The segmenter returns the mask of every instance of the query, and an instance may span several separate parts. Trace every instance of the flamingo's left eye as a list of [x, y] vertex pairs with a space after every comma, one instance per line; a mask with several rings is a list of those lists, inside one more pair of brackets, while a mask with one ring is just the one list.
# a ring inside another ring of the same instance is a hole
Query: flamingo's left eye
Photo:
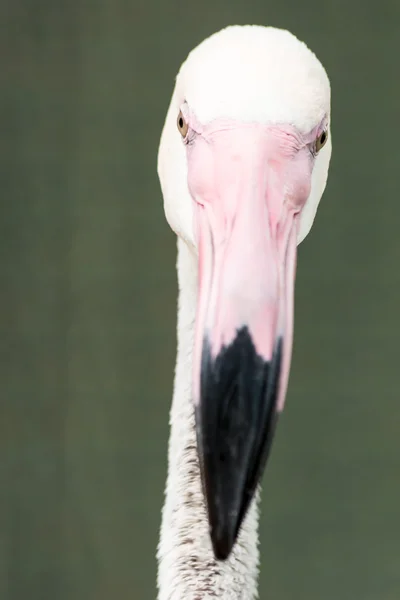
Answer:
[[317, 154], [322, 148], [325, 144], [328, 138], [328, 134], [327, 130], [323, 130], [316, 140], [315, 145], [315, 150]]

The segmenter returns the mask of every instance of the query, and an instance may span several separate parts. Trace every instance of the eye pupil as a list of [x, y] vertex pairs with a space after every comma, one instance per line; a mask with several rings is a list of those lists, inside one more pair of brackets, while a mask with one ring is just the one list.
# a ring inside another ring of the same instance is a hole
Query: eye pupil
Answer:
[[320, 140], [321, 145], [323, 145], [325, 142], [326, 138], [326, 134], [324, 131], [321, 135]]
[[182, 129], [184, 125], [183, 119], [181, 116], [179, 119], [179, 127]]

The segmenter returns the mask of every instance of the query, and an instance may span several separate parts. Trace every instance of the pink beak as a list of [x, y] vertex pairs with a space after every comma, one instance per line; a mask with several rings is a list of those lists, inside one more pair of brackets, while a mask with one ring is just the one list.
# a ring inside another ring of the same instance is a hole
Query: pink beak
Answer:
[[193, 387], [200, 465], [209, 518], [211, 538], [216, 559], [225, 559], [229, 556], [266, 464], [278, 415], [283, 408], [289, 375], [292, 347], [294, 286], [295, 279], [298, 215], [309, 194], [311, 173], [309, 152], [295, 146], [295, 137], [288, 128], [272, 128], [250, 125], [214, 124], [188, 147], [188, 183], [195, 206], [195, 228], [199, 253], [198, 298], [195, 340]]

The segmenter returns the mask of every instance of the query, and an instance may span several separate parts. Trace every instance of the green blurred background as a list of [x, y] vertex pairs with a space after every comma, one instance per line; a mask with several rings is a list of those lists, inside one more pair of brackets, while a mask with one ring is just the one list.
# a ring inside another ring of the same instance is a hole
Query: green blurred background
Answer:
[[263, 486], [261, 599], [398, 600], [400, 596], [400, 419], [398, 350], [400, 335], [399, 147], [398, 126], [400, 4], [394, 1], [304, 0], [205, 0], [201, 2], [113, 0], [2, 0], [0, 7], [0, 306], [1, 310], [0, 411], [0, 600], [64, 600], [155, 599], [156, 550], [165, 476], [169, 410], [175, 353], [176, 284], [175, 273], [175, 240], [164, 219], [156, 168], [158, 141], [177, 70], [191, 48], [219, 28], [234, 23], [272, 24], [292, 30], [315, 50], [330, 75], [333, 91], [333, 154], [329, 183], [312, 233], [300, 249], [296, 299], [295, 349], [288, 398]]

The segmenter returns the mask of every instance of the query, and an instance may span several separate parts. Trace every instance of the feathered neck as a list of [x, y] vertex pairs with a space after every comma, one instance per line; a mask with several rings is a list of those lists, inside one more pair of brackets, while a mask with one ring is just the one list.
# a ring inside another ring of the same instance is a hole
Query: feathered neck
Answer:
[[158, 600], [205, 600], [217, 598], [221, 600], [254, 600], [257, 596], [258, 562], [258, 512], [256, 499], [250, 508], [232, 555], [226, 562], [215, 562], [208, 531], [208, 525], [201, 485], [196, 446], [193, 405], [191, 401], [192, 359], [197, 291], [197, 256], [179, 239], [177, 264], [179, 291], [177, 332], [178, 344], [173, 399], [170, 415], [170, 434], [168, 458], [168, 472], [158, 554]]

